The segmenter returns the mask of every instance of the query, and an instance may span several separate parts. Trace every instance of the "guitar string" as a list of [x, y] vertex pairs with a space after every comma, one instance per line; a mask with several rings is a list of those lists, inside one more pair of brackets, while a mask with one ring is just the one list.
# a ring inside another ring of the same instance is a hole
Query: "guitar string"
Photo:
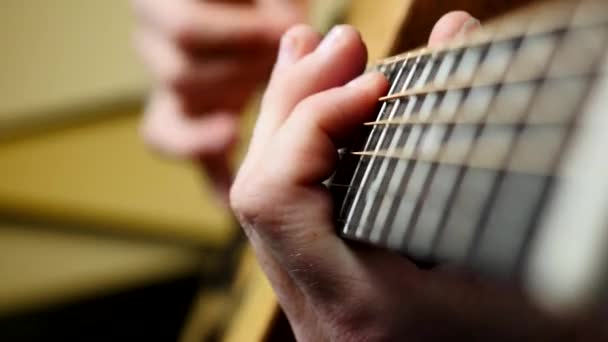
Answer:
[[[417, 118], [386, 120], [373, 121], [364, 123], [365, 126], [384, 125], [399, 125], [401, 126], [432, 125], [440, 126], [438, 125], [476, 125], [487, 124], [491, 126], [507, 126], [518, 125], [541, 126], [553, 126], [566, 124], [566, 122], [563, 118], [551, 116], [550, 113], [544, 113], [542, 114], [538, 114], [526, 121], [514, 114], [504, 117], [495, 117], [487, 118], [484, 122], [483, 118], [455, 118], [451, 117], [426, 120]], [[440, 115], [443, 111], [435, 111], [430, 114], [433, 115]]]
[[[471, 124], [471, 123], [478, 124], [493, 124], [492, 120], [489, 120], [485, 122], [481, 121], [482, 122], [455, 122], [453, 123], [466, 124], [464, 123]], [[522, 121], [508, 120], [505, 122], [501, 122], [504, 123], [521, 125], [524, 124], [531, 124]], [[429, 90], [423, 91], [418, 89], [417, 94], [400, 94], [401, 96], [406, 95], [410, 96], [417, 95], [424, 95], [430, 92]], [[384, 122], [373, 122], [367, 124], [403, 124], [402, 122], [394, 121], [395, 122], [386, 121]], [[546, 124], [559, 124], [559, 122], [551, 122], [554, 120], [543, 120], [547, 122], [542, 122]], [[332, 184], [335, 186], [352, 188], [351, 186], [338, 184]], [[492, 84], [500, 87], [507, 82], [501, 82], [503, 83]], [[544, 81], [544, 79], [537, 79], [533, 81]], [[521, 36], [524, 37], [531, 37], [531, 35]], [[439, 91], [442, 89], [434, 89], [434, 91]], [[391, 62], [397, 61], [397, 59], [393, 59]], [[414, 56], [414, 54], [410, 53], [409, 56]], [[534, 80], [523, 80], [529, 82]], [[386, 98], [379, 100], [387, 100]], [[493, 42], [497, 42], [494, 39]], [[539, 125], [541, 122], [537, 122]], [[435, 124], [431, 122], [430, 124]]]
[[[363, 123], [366, 125], [400, 125], [404, 126], [427, 125], [463, 125], [514, 126], [523, 126], [527, 127], [540, 126], [552, 126], [558, 129], [570, 123], [568, 118], [553, 117], [547, 114], [541, 114], [540, 116], [536, 115], [525, 119], [511, 117], [503, 118], [497, 118], [491, 117], [485, 118], [468, 119], [452, 117], [441, 119], [428, 119], [426, 120], [415, 117], [386, 120], [381, 120]], [[365, 151], [353, 151], [352, 154], [362, 156], [376, 156], [409, 160], [413, 159], [430, 162], [437, 162], [441, 163], [441, 161], [421, 156], [411, 156], [407, 157], [400, 154], [398, 150], [393, 152], [385, 151], [379, 151], [375, 152]], [[487, 164], [482, 161], [476, 164], [475, 163], [468, 165], [474, 167], [477, 165], [479, 167], [497, 170], [499, 169], [495, 167], [487, 167]], [[585, 78], [597, 77], [598, 73], [587, 73], [583, 75]], [[517, 171], [527, 171], [530, 173], [538, 174], [535, 170], [522, 169]], [[457, 165], [463, 165], [462, 163], [448, 162], [446, 164]], [[437, 114], [436, 112], [428, 117], [435, 118]], [[441, 146], [449, 145], [449, 143], [445, 143]], [[498, 86], [503, 83], [497, 83]], [[542, 81], [542, 78], [537, 81]]]
[[468, 90], [489, 87], [499, 87], [524, 84], [529, 83], [535, 83], [555, 81], [556, 82], [569, 80], [575, 78], [599, 76], [603, 72], [599, 69], [598, 71], [581, 73], [571, 73], [567, 71], [563, 71], [542, 77], [524, 78], [504, 80], [500, 81], [496, 80], [489, 81], [483, 80], [485, 75], [481, 75], [482, 81], [477, 80], [470, 82], [454, 82], [450, 80], [446, 82], [449, 86], [438, 87], [433, 85], [384, 96], [378, 98], [378, 102], [388, 101], [400, 98], [405, 98], [415, 96], [422, 96], [435, 93], [442, 93], [450, 91], [455, 91]]
[[[493, 117], [489, 118], [485, 121], [481, 119], [464, 119], [456, 120], [453, 118], [448, 119], [422, 120], [418, 118], [404, 118], [388, 120], [381, 120], [363, 123], [366, 125], [406, 125], [410, 126], [419, 125], [437, 125], [441, 124], [448, 125], [508, 125], [525, 125], [529, 126], [542, 125], [562, 125], [566, 123], [562, 118], [557, 118], [543, 115], [539, 118], [535, 117], [528, 122], [520, 119], [510, 118], [497, 119]], [[579, 75], [564, 73], [558, 76], [549, 76], [525, 80], [521, 82], [535, 82], [546, 83], [549, 81], [556, 81], [574, 77], [582, 77], [589, 78], [598, 76], [598, 72], [591, 72], [587, 73], [582, 73]], [[429, 90], [422, 89], [400, 94], [399, 98], [406, 96], [412, 96], [429, 94]], [[445, 87], [447, 88], [436, 89], [433, 91], [445, 91], [449, 90], [460, 89], [455, 87]], [[385, 150], [379, 153], [386, 157], [400, 157], [397, 155], [387, 154]], [[366, 151], [357, 151], [352, 154], [367, 155], [373, 155]], [[509, 83], [503, 82], [496, 82], [491, 85], [500, 87]], [[398, 95], [392, 95], [391, 98], [398, 98]], [[436, 117], [434, 115], [429, 117]]]

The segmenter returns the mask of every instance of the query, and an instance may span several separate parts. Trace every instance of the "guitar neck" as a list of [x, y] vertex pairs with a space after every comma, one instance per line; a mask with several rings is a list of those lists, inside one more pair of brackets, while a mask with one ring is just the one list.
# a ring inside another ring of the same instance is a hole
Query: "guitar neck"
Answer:
[[[389, 93], [380, 100], [376, 118], [364, 125], [364, 132], [344, 155], [330, 185], [335, 201], [337, 226], [344, 237], [392, 249], [421, 260], [456, 263], [485, 274], [508, 279], [519, 279], [533, 293], [540, 293], [540, 299], [560, 307], [584, 305], [598, 297], [598, 288], [607, 256], [603, 248], [608, 241], [602, 212], [608, 203], [608, 191], [598, 192], [596, 187], [606, 183], [601, 172], [590, 172], [608, 167], [608, 160], [595, 152], [606, 142], [601, 130], [608, 129], [608, 122], [602, 113], [608, 91], [606, 76], [608, 36], [608, 3], [600, 0], [554, 2], [522, 11], [480, 31], [439, 48], [418, 50], [380, 61], [371, 68], [385, 74], [391, 84]], [[564, 247], [580, 253], [564, 259]]]

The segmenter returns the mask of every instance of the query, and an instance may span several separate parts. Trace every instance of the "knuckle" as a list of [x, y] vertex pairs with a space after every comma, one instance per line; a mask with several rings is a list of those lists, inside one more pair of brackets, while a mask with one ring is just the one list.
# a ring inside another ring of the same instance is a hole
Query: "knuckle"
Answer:
[[166, 35], [175, 43], [181, 46], [184, 44], [189, 42], [193, 37], [194, 33], [200, 24], [200, 20], [193, 14], [193, 9], [189, 8], [186, 6], [176, 6], [173, 11], [172, 20], [167, 22]]
[[154, 78], [158, 82], [173, 89], [177, 89], [188, 83], [195, 71], [195, 67], [188, 57], [173, 43], [160, 35], [142, 30], [136, 30], [133, 34], [133, 39], [135, 50], [148, 71]]
[[273, 239], [281, 239], [281, 216], [279, 213], [278, 202], [272, 194], [274, 192], [257, 177], [246, 177], [239, 175], [233, 185], [230, 192], [230, 205], [236, 217], [246, 231], [255, 231], [260, 233]]
[[190, 67], [183, 61], [179, 61], [172, 62], [172, 66], [167, 68], [163, 75], [161, 75], [166, 86], [183, 95], [186, 93], [191, 83], [191, 79], [192, 71]]
[[186, 159], [194, 158], [194, 153], [190, 147], [178, 141], [172, 140], [162, 135], [155, 134], [155, 132], [146, 132], [145, 128], [139, 131], [147, 147], [153, 152], [169, 158]]
[[154, 125], [145, 120], [141, 124], [139, 128], [139, 133], [145, 145], [151, 150], [156, 153], [159, 153], [164, 155], [169, 154], [176, 154], [175, 148], [174, 148]]
[[165, 142], [162, 137], [152, 124], [145, 120], [139, 125], [139, 133], [144, 143], [148, 148], [154, 152], [158, 153], [167, 154], [167, 147]]
[[174, 43], [180, 44], [185, 41], [191, 36], [192, 29], [192, 25], [188, 20], [184, 18], [180, 18], [180, 20], [177, 20], [169, 25], [167, 29], [168, 30], [167, 34]]
[[175, 49], [174, 47], [170, 46], [169, 49], [173, 49], [173, 51], [169, 51], [166, 58], [162, 59], [157, 59], [157, 62], [152, 67], [152, 72], [164, 86], [178, 93], [185, 93], [193, 83], [195, 79], [195, 69], [185, 56]]
[[251, 180], [243, 181], [243, 175], [239, 175], [239, 176], [233, 185], [230, 192], [230, 204], [237, 218], [244, 227], [255, 227], [259, 218], [266, 210], [264, 203], [264, 196], [261, 196], [257, 186], [251, 183]]
[[[144, 114], [144, 119], [139, 126], [139, 134], [146, 146], [152, 151], [159, 154], [170, 157], [183, 158], [188, 158], [191, 154], [189, 147], [179, 135], [175, 134], [175, 132], [169, 132], [165, 129], [166, 119], [159, 116], [161, 116], [158, 110], [149, 110]], [[173, 115], [180, 115], [178, 114], [170, 114]]]

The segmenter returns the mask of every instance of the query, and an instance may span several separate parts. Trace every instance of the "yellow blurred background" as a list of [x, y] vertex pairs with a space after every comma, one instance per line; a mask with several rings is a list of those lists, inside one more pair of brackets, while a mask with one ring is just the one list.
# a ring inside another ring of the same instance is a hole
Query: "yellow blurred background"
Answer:
[[[164, 159], [148, 150], [139, 136], [138, 126], [150, 82], [133, 51], [131, 39], [133, 21], [129, 0], [92, 1], [88, 0], [3, 0], [0, 10], [0, 212], [0, 341], [77, 340], [231, 341], [260, 340], [276, 309], [271, 290], [250, 253], [242, 248], [243, 238], [231, 215], [214, 199], [204, 174], [188, 162]], [[393, 42], [389, 39], [368, 39], [398, 30], [394, 20], [383, 20], [362, 30], [369, 44], [371, 58], [379, 58]], [[342, 14], [346, 0], [319, 1], [312, 1], [311, 20], [321, 31]], [[379, 19], [402, 15], [377, 11], [372, 2], [353, 2], [348, 14], [353, 22], [366, 22], [372, 12]], [[248, 115], [243, 131], [251, 127], [254, 115]]]
[[213, 287], [230, 271], [217, 269], [231, 258], [225, 251], [238, 238], [238, 231], [229, 214], [209, 195], [205, 177], [187, 163], [162, 159], [146, 149], [138, 135], [138, 122], [148, 85], [147, 79], [131, 47], [132, 20], [129, 2], [125, 0], [97, 1], [67, 0], [4, 0], [0, 6], [0, 204], [0, 341], [13, 341], [64, 338], [68, 337], [93, 339], [155, 336], [157, 340], [176, 340], [193, 300], [202, 287]]

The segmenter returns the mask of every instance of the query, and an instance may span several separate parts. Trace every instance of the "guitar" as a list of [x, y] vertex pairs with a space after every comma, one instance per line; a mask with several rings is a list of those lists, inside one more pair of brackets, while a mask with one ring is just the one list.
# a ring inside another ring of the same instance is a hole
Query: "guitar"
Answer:
[[[608, 121], [603, 112], [608, 86], [606, 53], [608, 42], [608, 3], [601, 0], [553, 1], [525, 8], [484, 26], [482, 30], [440, 48], [415, 50], [376, 62], [370, 68], [383, 72], [391, 82], [390, 92], [380, 100], [376, 118], [365, 125], [366, 130], [351, 148], [343, 151], [336, 173], [327, 185], [334, 196], [337, 228], [342, 237], [397, 251], [424, 263], [452, 263], [488, 276], [519, 284], [531, 297], [552, 310], [583, 310], [601, 302], [606, 254], [603, 248], [608, 237], [602, 210], [608, 198], [600, 189], [606, 185], [600, 174], [608, 164], [598, 148]], [[405, 17], [435, 20], [437, 15], [453, 8], [430, 9], [423, 1], [408, 3]], [[393, 44], [394, 48], [409, 47], [427, 34], [429, 26], [417, 35], [409, 35]], [[457, 3], [450, 4], [469, 10], [482, 19], [490, 15], [477, 12], [484, 4], [470, 2], [470, 7]], [[401, 36], [421, 24], [409, 25], [407, 21], [400, 26]], [[501, 11], [522, 3], [504, 2]], [[280, 336], [269, 332], [270, 338]], [[418, 16], [424, 10], [428, 16]]]
[[534, 299], [554, 310], [578, 310], [599, 303], [605, 288], [608, 233], [604, 211], [608, 204], [608, 183], [604, 173], [608, 168], [608, 160], [601, 149], [608, 123], [606, 106], [608, 93], [608, 2], [596, 0], [554, 2], [520, 11], [463, 39], [436, 49], [421, 49], [379, 61], [371, 68], [383, 72], [391, 82], [390, 93], [379, 100], [380, 106], [376, 120], [366, 123], [367, 131], [344, 156], [329, 187], [334, 195], [339, 232], [343, 237], [392, 249], [421, 261], [457, 264], [481, 274], [516, 281]]

